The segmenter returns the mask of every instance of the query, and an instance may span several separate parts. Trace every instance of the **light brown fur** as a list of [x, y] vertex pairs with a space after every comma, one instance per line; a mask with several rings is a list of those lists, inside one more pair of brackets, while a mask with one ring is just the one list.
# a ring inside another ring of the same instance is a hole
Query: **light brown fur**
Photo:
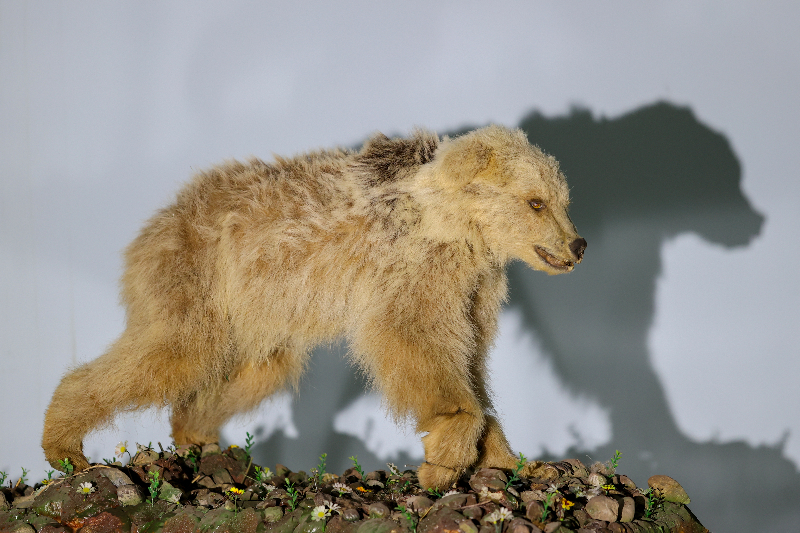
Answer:
[[[116, 413], [156, 405], [171, 405], [172, 436], [176, 444], [217, 442], [219, 427], [231, 416], [252, 409], [272, 393], [298, 382], [313, 346], [344, 335], [349, 339], [353, 356], [383, 394], [394, 415], [413, 418], [424, 435], [425, 461], [418, 471], [423, 487], [448, 487], [464, 469], [473, 466], [514, 467], [515, 460], [494, 414], [487, 386], [486, 360], [507, 290], [504, 265], [513, 258], [550, 273], [568, 272], [580, 260], [585, 246], [568, 217], [568, 188], [555, 160], [529, 144], [523, 132], [490, 126], [450, 140], [420, 131], [405, 140], [376, 135], [359, 151], [320, 151], [268, 164], [255, 159], [246, 164], [231, 162], [197, 175], [179, 194], [175, 203], [157, 213], [127, 249], [122, 295], [127, 311], [127, 329], [104, 355], [67, 373], [57, 388], [47, 412], [42, 445], [52, 466], [67, 457], [79, 469], [89, 466], [82, 452], [82, 438], [90, 431], [111, 421]], [[532, 461], [524, 473], [545, 475], [546, 466]]]

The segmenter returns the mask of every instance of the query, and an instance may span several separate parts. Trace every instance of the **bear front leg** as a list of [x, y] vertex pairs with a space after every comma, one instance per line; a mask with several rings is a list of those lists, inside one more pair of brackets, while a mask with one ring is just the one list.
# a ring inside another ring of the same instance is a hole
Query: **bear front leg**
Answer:
[[428, 433], [422, 439], [425, 451], [425, 462], [417, 469], [421, 485], [426, 488], [446, 489], [454, 483], [462, 472], [478, 460], [478, 441], [483, 432], [485, 419], [480, 403], [470, 384], [468, 351], [463, 345], [451, 346], [431, 343], [429, 339], [438, 339], [435, 331], [428, 335], [413, 335], [413, 341], [407, 341], [408, 329], [401, 332], [388, 330], [385, 326], [357, 339], [354, 347], [360, 363], [373, 375], [374, 382], [384, 395], [391, 409], [396, 415], [413, 417], [416, 421], [416, 431]]

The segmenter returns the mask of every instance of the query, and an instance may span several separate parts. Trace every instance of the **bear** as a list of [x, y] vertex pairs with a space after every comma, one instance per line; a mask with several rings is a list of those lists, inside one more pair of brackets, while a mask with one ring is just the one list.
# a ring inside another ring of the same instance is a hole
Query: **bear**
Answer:
[[[57, 469], [60, 460], [69, 459], [77, 471], [89, 466], [81, 445], [86, 433], [111, 422], [117, 413], [152, 406], [170, 407], [171, 435], [176, 445], [218, 443], [220, 426], [233, 416], [254, 409], [272, 393], [297, 385], [314, 346], [344, 337], [348, 342], [351, 358], [383, 396], [390, 412], [398, 419], [411, 419], [423, 437], [424, 461], [417, 470], [423, 488], [447, 489], [470, 467], [514, 468], [517, 464], [492, 405], [487, 364], [502, 304], [507, 298], [506, 264], [515, 259], [548, 274], [568, 273], [582, 260], [586, 246], [569, 217], [569, 188], [556, 159], [530, 143], [524, 132], [492, 125], [449, 138], [419, 128], [407, 137], [372, 136], [360, 149], [319, 150], [267, 163], [254, 157], [246, 163], [230, 161], [195, 175], [180, 191], [175, 202], [155, 214], [125, 251], [121, 295], [126, 311], [126, 328], [105, 354], [66, 373], [57, 387], [45, 415], [42, 445], [47, 461]], [[522, 475], [554, 477], [554, 466], [531, 460], [522, 467]]]

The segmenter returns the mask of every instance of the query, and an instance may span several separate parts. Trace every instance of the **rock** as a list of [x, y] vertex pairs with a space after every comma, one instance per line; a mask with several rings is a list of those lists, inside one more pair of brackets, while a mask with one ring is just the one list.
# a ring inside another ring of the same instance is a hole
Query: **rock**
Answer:
[[348, 508], [343, 510], [340, 514], [343, 520], [350, 522], [354, 522], [360, 520], [360, 515], [357, 509], [352, 508]]
[[133, 506], [138, 505], [144, 501], [143, 493], [139, 486], [131, 484], [118, 486], [116, 490], [118, 501], [124, 506]]
[[[478, 529], [476, 525], [470, 520], [466, 520], [459, 523], [458, 527], [461, 532], [466, 533], [478, 533]], [[528, 533], [527, 532], [519, 532], [522, 533]]]
[[158, 497], [159, 499], [173, 503], [179, 503], [181, 498], [183, 495], [182, 491], [173, 486], [168, 482], [164, 481], [159, 489], [159, 493]]
[[591, 472], [587, 478], [588, 484], [596, 487], [600, 487], [608, 483], [608, 479], [604, 475], [597, 472]]
[[540, 501], [536, 500], [532, 500], [527, 503], [526, 515], [527, 519], [534, 523], [537, 523], [541, 521], [544, 510], [544, 506]]
[[436, 511], [431, 511], [423, 518], [420, 521], [417, 528], [417, 533], [447, 533], [458, 529], [460, 523], [468, 519], [458, 512], [448, 507], [444, 507]]
[[266, 507], [262, 512], [264, 522], [269, 523], [274, 523], [279, 521], [283, 516], [283, 511], [281, 507]]
[[25, 523], [19, 523], [15, 525], [10, 529], [6, 531], [10, 533], [36, 533], [35, 528], [29, 524]]
[[428, 498], [424, 496], [410, 496], [406, 501], [406, 507], [414, 512], [419, 515], [423, 515], [429, 509], [433, 506], [433, 501]]
[[465, 505], [467, 499], [467, 495], [459, 493], [445, 496], [436, 501], [433, 506], [433, 510], [435, 511], [442, 508], [442, 507], [459, 508]]
[[619, 482], [626, 487], [630, 489], [635, 489], [636, 487], [635, 483], [627, 476], [626, 475], [623, 475], [619, 476]]
[[118, 487], [126, 485], [133, 485], [132, 480], [123, 472], [117, 468], [107, 467], [103, 467], [98, 470], [100, 474], [107, 478], [115, 487]]
[[138, 466], [142, 466], [150, 464], [154, 462], [159, 459], [159, 454], [153, 450], [143, 449], [136, 453], [131, 461], [131, 465]]
[[13, 503], [13, 507], [20, 509], [25, 509], [33, 506], [34, 502], [35, 496], [31, 494], [32, 495], [18, 497], [14, 499]]
[[625, 523], [633, 521], [635, 513], [635, 502], [633, 498], [625, 495], [622, 499], [619, 522]]
[[211, 455], [221, 454], [222, 452], [220, 446], [216, 443], [209, 443], [202, 446], [201, 453], [201, 459]]
[[477, 492], [481, 492], [484, 488], [490, 491], [504, 491], [507, 481], [507, 476], [501, 470], [490, 468], [483, 468], [474, 473], [469, 481], [470, 486]]
[[0, 511], [6, 510], [10, 508], [10, 504], [8, 502], [4, 493], [0, 491]]
[[387, 519], [368, 519], [359, 525], [356, 529], [356, 533], [399, 533], [402, 531], [402, 527], [395, 521]]
[[589, 475], [589, 471], [587, 467], [578, 459], [567, 459], [562, 462], [568, 463], [572, 468], [572, 476], [578, 478], [584, 478]]
[[681, 485], [671, 477], [664, 475], [653, 475], [648, 480], [648, 486], [657, 491], [666, 501], [686, 505], [690, 503], [690, 499]]
[[614, 499], [610, 497], [602, 495], [598, 495], [591, 498], [586, 505], [585, 510], [593, 519], [614, 522], [616, 521], [619, 513], [619, 503]]
[[367, 513], [370, 518], [387, 518], [390, 514], [390, 510], [387, 505], [381, 502], [377, 502], [369, 505], [367, 509]]

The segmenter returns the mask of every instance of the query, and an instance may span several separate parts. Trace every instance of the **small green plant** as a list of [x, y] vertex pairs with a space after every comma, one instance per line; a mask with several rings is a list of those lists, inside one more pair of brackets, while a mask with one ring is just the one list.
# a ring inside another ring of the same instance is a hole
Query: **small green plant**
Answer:
[[432, 488], [427, 489], [427, 490], [429, 494], [437, 498], [441, 498], [442, 496], [442, 492], [437, 489], [433, 488]]
[[48, 470], [47, 472], [46, 470], [47, 478], [42, 481], [43, 485], [48, 485], [53, 481], [52, 476], [55, 471], [53, 470]]
[[286, 486], [286, 491], [289, 498], [288, 503], [291, 511], [294, 511], [296, 509], [298, 501], [300, 494], [298, 490], [294, 488], [294, 483], [293, 485], [287, 478], [285, 482]]
[[264, 485], [273, 475], [271, 471], [267, 466], [263, 468], [257, 465], [254, 466], [255, 474], [255, 478], [250, 477], [258, 484]]
[[543, 509], [540, 522], [545, 523], [551, 507], [553, 499], [557, 492], [550, 492], [545, 496], [545, 500], [543, 502]]
[[74, 470], [74, 465], [71, 464], [69, 458], [64, 458], [63, 460], [59, 460], [60, 471], [64, 472], [68, 477], [71, 476]]
[[614, 455], [610, 461], [609, 464], [610, 469], [612, 474], [615, 473], [619, 463], [622, 453], [618, 450], [616, 450]]
[[415, 519], [413, 513], [404, 506], [400, 504], [397, 508], [406, 520], [408, 527], [412, 533], [416, 533], [417, 524]]
[[2, 471], [0, 471], [0, 487], [4, 483], [7, 478], [8, 474], [6, 472]]
[[326, 462], [327, 457], [327, 453], [324, 453], [319, 456], [319, 462], [317, 466], [317, 476], [320, 483], [323, 475], [324, 476], [326, 472], [327, 460]]
[[22, 475], [18, 481], [18, 485], [21, 484], [27, 484], [27, 475], [29, 471], [23, 467], [21, 468], [22, 472]]
[[159, 473], [158, 471], [150, 471], [148, 474], [150, 478], [150, 484], [148, 488], [150, 495], [149, 501], [151, 505], [154, 505], [158, 495], [161, 483]]
[[192, 466], [193, 471], [196, 475], [199, 470], [200, 456], [198, 452], [193, 448], [189, 448], [186, 456], [185, 461]]
[[645, 511], [643, 517], [646, 520], [653, 520], [658, 512], [663, 506], [664, 500], [663, 496], [660, 492], [653, 489], [654, 488], [650, 488], [641, 494], [646, 497]]
[[362, 468], [359, 464], [357, 458], [357, 456], [352, 456], [348, 458], [353, 462], [353, 468], [361, 475], [362, 479], [365, 478], [365, 474]]
[[527, 459], [520, 451], [519, 455], [519, 459], [516, 463], [515, 467], [512, 471], [511, 475], [506, 483], [505, 489], [507, 490], [514, 482], [520, 480], [519, 475], [522, 470], [527, 463]]
[[254, 443], [254, 435], [252, 435], [248, 432], [246, 432], [245, 451], [248, 455], [249, 457], [251, 449]]

